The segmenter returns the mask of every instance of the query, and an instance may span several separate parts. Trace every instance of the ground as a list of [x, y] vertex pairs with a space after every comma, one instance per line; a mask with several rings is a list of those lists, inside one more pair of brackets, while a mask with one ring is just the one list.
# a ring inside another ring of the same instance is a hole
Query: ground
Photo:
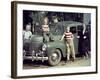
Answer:
[[[86, 66], [91, 66], [91, 59], [89, 58], [76, 58], [76, 60], [74, 62], [70, 61], [65, 62], [63, 59], [58, 65], [55, 66], [51, 66], [53, 67], [73, 67]], [[34, 69], [39, 68], [46, 68], [52, 67], [47, 64], [47, 62], [37, 61], [35, 61], [33, 62], [28, 60], [26, 61], [24, 61], [24, 65], [23, 68], [26, 69], [32, 69], [36, 68]]]

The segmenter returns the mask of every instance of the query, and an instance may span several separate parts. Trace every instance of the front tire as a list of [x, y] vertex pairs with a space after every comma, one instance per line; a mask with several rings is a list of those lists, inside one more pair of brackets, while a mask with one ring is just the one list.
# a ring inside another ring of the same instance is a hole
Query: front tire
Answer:
[[54, 66], [58, 64], [61, 60], [61, 51], [60, 51], [57, 49], [53, 50], [52, 49], [50, 56], [49, 54], [48, 59], [49, 65]]

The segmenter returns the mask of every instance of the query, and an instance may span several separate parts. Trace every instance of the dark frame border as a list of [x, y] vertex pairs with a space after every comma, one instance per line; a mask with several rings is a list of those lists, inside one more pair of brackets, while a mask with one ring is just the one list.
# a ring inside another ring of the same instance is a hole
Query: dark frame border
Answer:
[[[98, 46], [97, 48], [98, 44], [97, 46], [98, 40], [98, 24], [97, 26], [98, 22], [98, 17], [97, 19], [98, 15], [98, 7], [96, 6], [82, 5], [78, 5], [68, 4], [64, 4], [50, 3], [36, 2], [32, 2], [18, 1], [12, 1], [11, 4], [11, 78], [17, 79], [20, 78], [30, 78], [43, 77], [58, 76], [72, 75], [76, 75], [89, 74], [94, 74], [98, 73], [98, 60], [97, 56], [98, 56], [97, 52]], [[34, 5], [32, 4], [36, 5], [40, 5], [53, 6], [67, 7], [71, 7], [84, 8], [92, 8], [96, 9], [96, 71], [92, 72], [84, 72], [80, 73], [82, 72], [78, 73], [69, 73], [57, 74], [43, 75], [37, 75], [33, 76], [35, 75], [25, 76], [17, 76], [17, 4], [21, 4]]]

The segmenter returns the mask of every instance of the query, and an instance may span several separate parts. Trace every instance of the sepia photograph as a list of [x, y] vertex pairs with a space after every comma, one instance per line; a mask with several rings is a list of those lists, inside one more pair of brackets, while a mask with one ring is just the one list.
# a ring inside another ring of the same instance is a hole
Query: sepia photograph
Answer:
[[12, 63], [12, 77], [15, 78], [35, 77], [56, 76], [69, 75], [88, 74], [97, 73], [97, 6], [91, 6], [77, 5], [57, 4], [45, 3], [27, 2], [16, 1], [12, 2], [12, 55], [11, 59]]

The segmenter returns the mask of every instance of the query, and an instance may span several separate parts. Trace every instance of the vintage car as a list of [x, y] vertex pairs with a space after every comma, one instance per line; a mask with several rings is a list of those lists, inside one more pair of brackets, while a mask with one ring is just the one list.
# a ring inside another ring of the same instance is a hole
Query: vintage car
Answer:
[[27, 40], [27, 43], [24, 43], [27, 45], [26, 48], [22, 48], [24, 49], [23, 52], [23, 60], [27, 60], [26, 59], [34, 61], [35, 60], [39, 60], [43, 61], [47, 60], [50, 65], [53, 66], [58, 64], [61, 60], [61, 59], [66, 57], [67, 53], [66, 49], [65, 40], [60, 41], [62, 40], [60, 40], [63, 34], [66, 27], [70, 27], [70, 31], [74, 34], [74, 38], [75, 50], [76, 54], [78, 54], [78, 40], [77, 35], [78, 37], [78, 32], [85, 30], [86, 27], [85, 24], [79, 22], [69, 21], [62, 21], [64, 22], [59, 22], [55, 24], [51, 24], [50, 26], [50, 30], [53, 35], [54, 41], [49, 41], [49, 39], [47, 36], [47, 41], [45, 44], [43, 41], [43, 37], [41, 31], [38, 31], [41, 29], [37, 29], [37, 30], [28, 42]]

